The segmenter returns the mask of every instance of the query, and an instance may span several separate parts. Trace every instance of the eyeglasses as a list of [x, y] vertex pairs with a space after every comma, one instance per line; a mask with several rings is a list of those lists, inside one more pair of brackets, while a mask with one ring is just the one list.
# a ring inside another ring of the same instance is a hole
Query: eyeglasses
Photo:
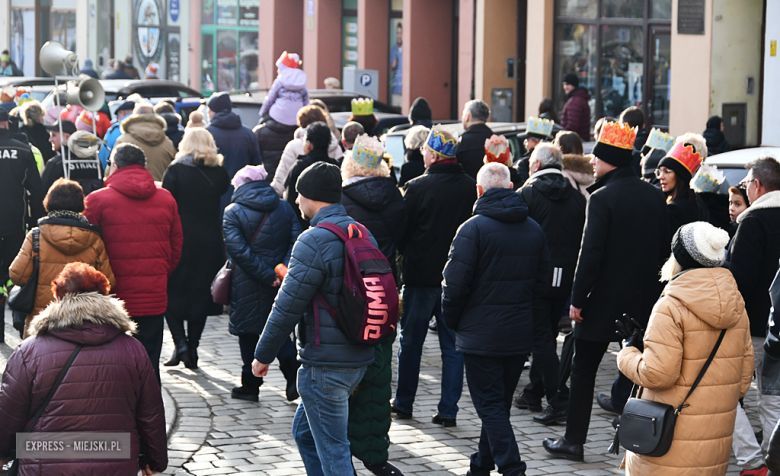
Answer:
[[756, 181], [756, 179], [747, 180], [743, 179], [743, 180], [739, 182], [738, 187], [744, 190], [746, 190], [750, 183]]
[[669, 175], [672, 171], [669, 170], [665, 168], [659, 168], [654, 171], [654, 173], [655, 177], [660, 179], [663, 175]]

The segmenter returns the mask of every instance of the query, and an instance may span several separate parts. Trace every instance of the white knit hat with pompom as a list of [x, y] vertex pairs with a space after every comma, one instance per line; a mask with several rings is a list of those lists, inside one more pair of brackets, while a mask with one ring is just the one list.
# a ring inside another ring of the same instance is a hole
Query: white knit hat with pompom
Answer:
[[682, 226], [675, 234], [672, 241], [672, 249], [675, 259], [684, 269], [705, 267], [707, 268], [723, 266], [726, 260], [726, 247], [729, 241], [729, 236], [727, 232], [706, 222], [694, 222]]

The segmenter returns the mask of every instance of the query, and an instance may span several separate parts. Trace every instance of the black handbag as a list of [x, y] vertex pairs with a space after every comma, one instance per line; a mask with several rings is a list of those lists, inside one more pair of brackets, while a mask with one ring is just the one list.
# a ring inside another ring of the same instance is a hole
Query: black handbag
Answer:
[[[54, 395], [79, 352], [80, 352], [84, 344], [78, 344], [71, 355], [63, 368], [58, 375], [53, 385], [41, 405], [36, 412], [33, 418], [26, 428], [24, 432], [29, 433], [42, 415], [46, 407]], [[16, 453], [14, 450], [14, 458], [12, 463], [7, 472], [7, 476], [17, 476], [18, 473], [19, 459], [15, 458]]]
[[30, 314], [34, 308], [39, 272], [39, 240], [40, 232], [39, 228], [32, 229], [33, 255], [33, 269], [29, 279], [23, 286], [15, 286], [10, 290], [7, 301], [8, 307], [17, 313], [26, 314]]
[[631, 397], [626, 404], [617, 424], [615, 439], [609, 451], [618, 454], [618, 444], [629, 451], [646, 456], [657, 457], [665, 455], [672, 445], [677, 417], [686, 406], [686, 402], [700, 382], [714, 358], [727, 330], [723, 329], [713, 349], [685, 398], [676, 409], [672, 405]]

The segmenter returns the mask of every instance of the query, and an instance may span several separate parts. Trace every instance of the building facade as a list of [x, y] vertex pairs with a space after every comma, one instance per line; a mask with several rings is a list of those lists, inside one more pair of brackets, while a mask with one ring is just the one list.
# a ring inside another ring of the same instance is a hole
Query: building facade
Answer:
[[322, 88], [325, 77], [341, 78], [345, 66], [376, 70], [379, 74], [378, 99], [397, 106], [405, 113], [417, 96], [427, 97], [436, 118], [458, 118], [464, 102], [477, 97], [491, 105], [494, 121], [520, 121], [537, 114], [542, 99], [550, 99], [559, 113], [566, 99], [561, 83], [563, 75], [574, 72], [590, 93], [591, 121], [607, 116], [616, 117], [628, 106], [642, 107], [650, 124], [678, 135], [687, 131], [701, 131], [710, 115], [724, 116], [728, 140], [737, 147], [780, 143], [780, 91], [767, 86], [780, 82], [780, 61], [777, 55], [777, 34], [780, 30], [780, 0], [0, 0], [0, 46], [6, 45], [25, 74], [37, 75], [37, 52], [47, 39], [57, 39], [84, 58], [90, 57], [98, 71], [107, 67], [109, 59], [132, 54], [140, 71], [151, 61], [160, 64], [160, 76], [184, 82], [206, 95], [215, 91], [269, 89], [276, 75], [275, 62], [283, 50], [300, 53], [311, 88]]

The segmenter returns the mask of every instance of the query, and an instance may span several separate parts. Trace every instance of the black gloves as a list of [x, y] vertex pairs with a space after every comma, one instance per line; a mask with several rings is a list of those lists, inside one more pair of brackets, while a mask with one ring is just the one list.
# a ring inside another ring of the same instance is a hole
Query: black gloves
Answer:
[[616, 333], [622, 338], [624, 347], [635, 347], [641, 351], [643, 351], [643, 340], [644, 330], [637, 321], [626, 314], [623, 314], [622, 320], [616, 320], [615, 323], [617, 329]]

